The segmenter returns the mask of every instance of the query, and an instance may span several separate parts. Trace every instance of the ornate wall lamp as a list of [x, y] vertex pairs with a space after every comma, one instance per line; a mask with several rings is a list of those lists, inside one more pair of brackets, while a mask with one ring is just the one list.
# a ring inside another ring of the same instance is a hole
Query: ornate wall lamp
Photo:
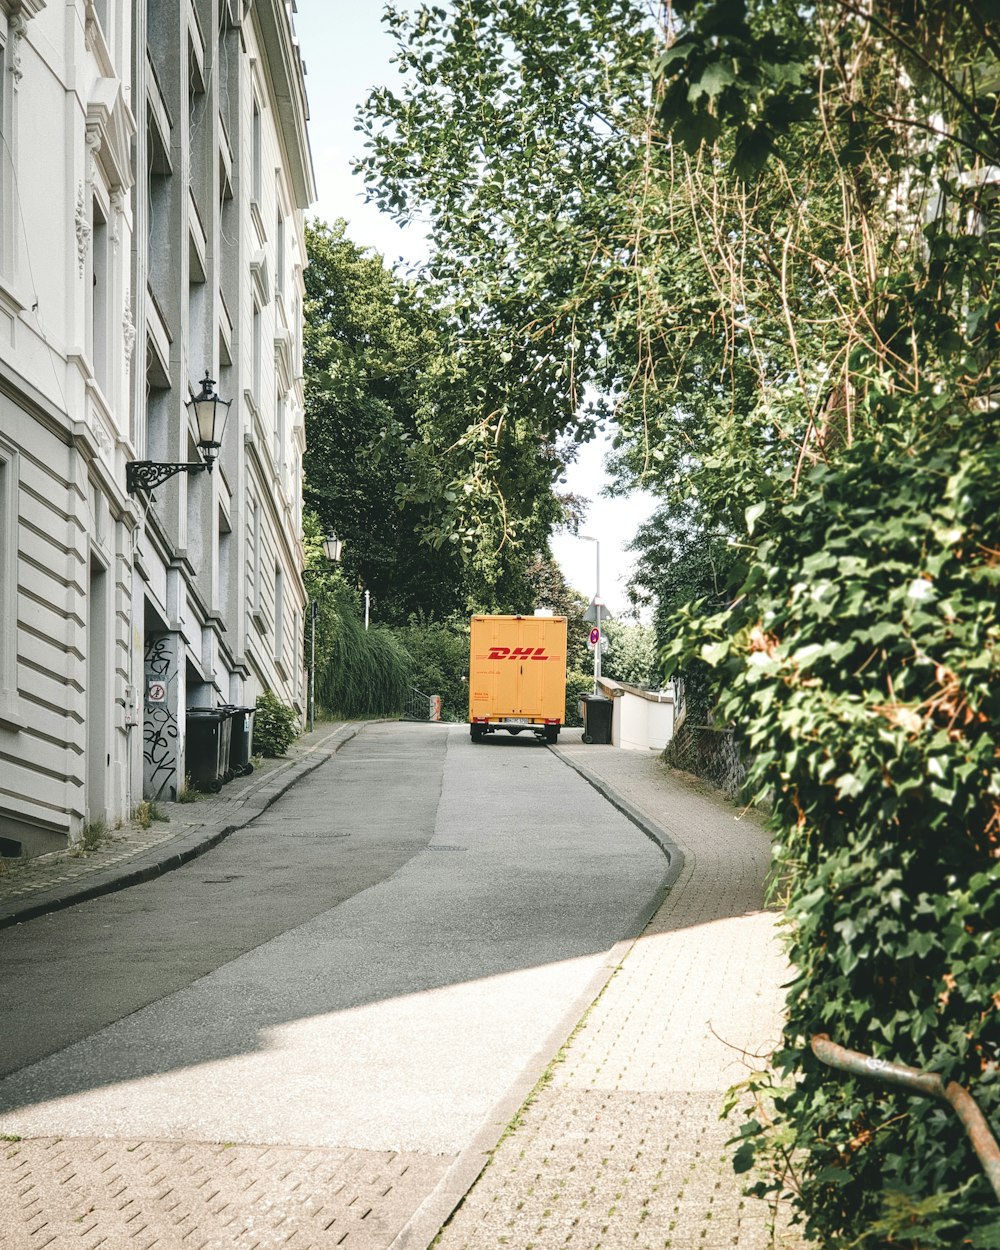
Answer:
[[199, 393], [187, 401], [187, 406], [193, 410], [198, 430], [198, 443], [203, 459], [197, 462], [161, 463], [145, 460], [126, 462], [126, 487], [130, 494], [140, 489], [152, 490], [179, 472], [212, 471], [220, 450], [223, 430], [232, 401], [223, 400], [214, 391], [214, 381], [206, 371]]
[[334, 531], [327, 533], [323, 540], [323, 545], [324, 553], [328, 561], [333, 562], [337, 562], [340, 560], [342, 548], [342, 541]]

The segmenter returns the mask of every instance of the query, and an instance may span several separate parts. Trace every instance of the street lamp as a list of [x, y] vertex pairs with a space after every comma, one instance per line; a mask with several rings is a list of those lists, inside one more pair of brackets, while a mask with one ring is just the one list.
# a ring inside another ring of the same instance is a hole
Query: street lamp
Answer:
[[206, 370], [200, 392], [185, 402], [194, 415], [198, 431], [198, 443], [203, 459], [197, 462], [162, 463], [145, 460], [126, 462], [126, 485], [128, 493], [135, 493], [138, 489], [151, 490], [180, 472], [212, 471], [220, 450], [223, 431], [231, 402], [221, 399], [214, 390], [215, 383]]
[[595, 594], [594, 600], [595, 622], [598, 636], [594, 651], [594, 694], [599, 693], [599, 682], [601, 674], [601, 652], [602, 648], [601, 621], [601, 609], [604, 605], [600, 597], [600, 544], [598, 538], [580, 534], [579, 538], [585, 541], [589, 541], [595, 543], [596, 565]]
[[[315, 642], [317, 607], [317, 601], [314, 597], [311, 601], [310, 607], [311, 627], [311, 639], [308, 718], [311, 732], [314, 728], [315, 722]], [[332, 563], [340, 561], [343, 543], [333, 530], [327, 532], [322, 542], [323, 551], [327, 560]]]

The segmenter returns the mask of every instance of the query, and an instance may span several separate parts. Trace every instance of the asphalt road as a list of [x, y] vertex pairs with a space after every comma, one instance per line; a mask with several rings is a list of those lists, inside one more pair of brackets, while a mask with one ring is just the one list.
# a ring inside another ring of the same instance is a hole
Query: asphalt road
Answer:
[[23, 1137], [233, 1143], [458, 1156], [538, 1066], [609, 973], [609, 954], [620, 939], [636, 934], [659, 898], [668, 865], [662, 851], [554, 754], [524, 735], [473, 746], [464, 727], [373, 724], [250, 825], [211, 852], [163, 878], [0, 932], [0, 1073], [0, 1134]]

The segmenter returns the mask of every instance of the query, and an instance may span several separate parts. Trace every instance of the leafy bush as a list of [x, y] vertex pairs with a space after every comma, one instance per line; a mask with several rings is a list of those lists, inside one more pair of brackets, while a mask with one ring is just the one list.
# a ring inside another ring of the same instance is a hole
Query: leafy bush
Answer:
[[282, 703], [272, 692], [268, 691], [257, 697], [253, 731], [253, 744], [256, 751], [267, 757], [282, 757], [299, 733], [298, 717], [294, 709]]
[[427, 695], [440, 694], [442, 701], [442, 716], [444, 720], [464, 722], [468, 712], [469, 619], [455, 616], [442, 621], [412, 615], [407, 625], [392, 631], [411, 659], [410, 682]]
[[621, 623], [611, 620], [603, 628], [609, 643], [608, 651], [602, 658], [602, 673], [609, 678], [635, 686], [654, 687], [659, 685], [659, 664], [654, 627], [636, 623]]
[[330, 628], [324, 642], [322, 664], [317, 663], [316, 694], [318, 703], [329, 712], [349, 719], [398, 715], [403, 710], [411, 683], [412, 660], [392, 631], [384, 626], [374, 625], [365, 631], [357, 594], [341, 582], [336, 582], [327, 591], [327, 616]]
[[594, 683], [593, 673], [587, 673], [577, 670], [570, 670], [567, 674], [566, 689], [565, 726], [577, 727], [583, 724], [579, 712], [579, 699], [582, 694], [592, 692]]
[[[783, 1041], [773, 1060], [773, 1119], [755, 1118], [744, 1129], [739, 1165], [793, 1159], [808, 1233], [828, 1248], [960, 1244], [939, 1238], [953, 1224], [979, 1237], [962, 1245], [1000, 1245], [994, 1198], [954, 1114], [874, 1081], [830, 1070], [811, 1055], [810, 1038], [819, 1032], [852, 1049], [934, 1072], [967, 1088], [993, 1123], [1000, 1114], [1000, 1006], [996, 956], [1000, 927], [1000, 798], [995, 727], [1000, 717], [1000, 636], [996, 512], [1000, 462], [993, 417], [962, 415], [917, 454], [862, 445], [845, 453], [839, 468], [813, 470], [798, 501], [786, 505], [757, 553], [742, 602], [707, 624], [716, 634], [699, 652], [725, 674], [728, 691], [721, 704], [755, 756], [752, 778], [773, 803], [778, 865], [789, 885], [791, 982]], [[790, 1184], [790, 1173], [781, 1170], [769, 1183], [775, 1191]]]

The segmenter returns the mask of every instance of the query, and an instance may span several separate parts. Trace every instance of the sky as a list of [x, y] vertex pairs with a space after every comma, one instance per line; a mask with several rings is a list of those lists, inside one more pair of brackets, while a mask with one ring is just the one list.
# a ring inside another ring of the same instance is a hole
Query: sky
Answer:
[[[342, 216], [349, 222], [348, 235], [357, 245], [373, 247], [391, 265], [401, 260], [412, 263], [426, 258], [426, 245], [418, 229], [404, 230], [364, 201], [362, 181], [351, 173], [351, 161], [363, 154], [363, 137], [354, 130], [356, 108], [373, 87], [394, 82], [393, 42], [381, 26], [381, 0], [297, 0], [295, 26], [306, 68], [306, 83], [310, 112], [310, 137], [318, 197], [308, 215], [328, 222]], [[607, 479], [602, 465], [608, 446], [596, 441], [582, 448], [578, 460], [569, 470], [567, 489], [591, 500], [582, 532], [596, 539], [598, 544], [565, 533], [552, 536], [552, 551], [570, 585], [591, 599], [596, 592], [599, 563], [601, 597], [615, 616], [626, 613], [625, 585], [635, 558], [624, 549], [653, 508], [653, 499], [640, 491], [626, 499], [606, 499], [599, 494]]]

